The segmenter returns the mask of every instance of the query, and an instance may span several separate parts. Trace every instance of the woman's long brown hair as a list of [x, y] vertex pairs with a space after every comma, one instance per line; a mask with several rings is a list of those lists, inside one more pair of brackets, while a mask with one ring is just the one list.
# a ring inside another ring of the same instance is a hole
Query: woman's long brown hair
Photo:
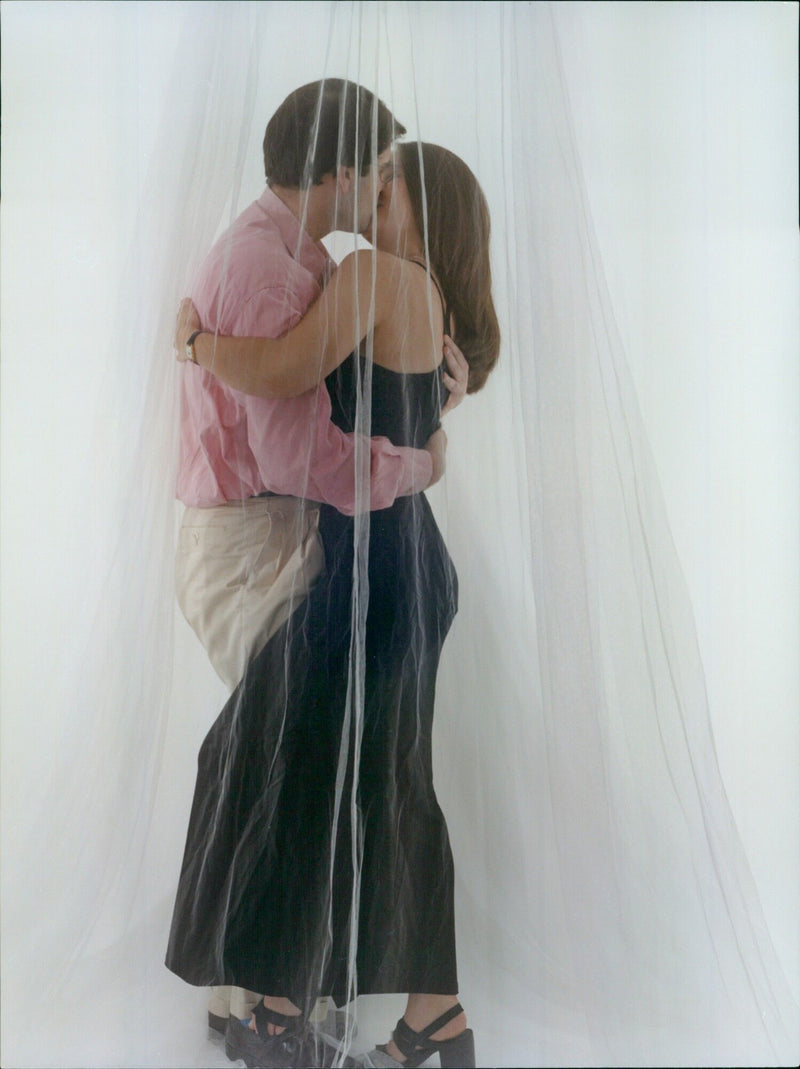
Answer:
[[475, 177], [465, 163], [450, 151], [434, 144], [412, 142], [398, 146], [401, 164], [419, 233], [427, 242], [430, 269], [441, 285], [449, 311], [454, 319], [454, 338], [469, 363], [468, 393], [473, 393], [482, 388], [499, 355], [500, 332], [491, 292], [492, 281], [489, 251], [490, 233], [490, 218], [486, 199]]

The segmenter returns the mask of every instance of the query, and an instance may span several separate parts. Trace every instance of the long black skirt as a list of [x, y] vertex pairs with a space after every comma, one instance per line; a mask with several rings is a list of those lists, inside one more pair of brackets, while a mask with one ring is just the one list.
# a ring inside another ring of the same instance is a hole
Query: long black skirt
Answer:
[[455, 571], [423, 494], [371, 515], [368, 563], [369, 594], [363, 645], [353, 642], [353, 521], [324, 506], [319, 520], [327, 567], [308, 597], [255, 659], [203, 742], [166, 963], [171, 970], [195, 985], [231, 984], [306, 1004], [323, 994], [341, 1003], [356, 994], [411, 991], [448, 994], [457, 993], [452, 860], [446, 825], [433, 789], [431, 743], [436, 675], [441, 649], [458, 605]]

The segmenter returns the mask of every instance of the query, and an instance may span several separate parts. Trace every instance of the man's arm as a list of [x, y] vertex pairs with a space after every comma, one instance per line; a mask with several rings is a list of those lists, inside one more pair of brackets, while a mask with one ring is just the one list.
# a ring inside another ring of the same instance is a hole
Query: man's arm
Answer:
[[[441, 478], [444, 466], [444, 450], [440, 438], [433, 442], [429, 451], [395, 446], [386, 437], [367, 439], [343, 432], [331, 422], [331, 403], [327, 388], [323, 383], [297, 397], [275, 400], [236, 394], [246, 411], [248, 442], [265, 486], [276, 492], [331, 504], [345, 514], [352, 515], [356, 510], [355, 474], [357, 448], [369, 448], [370, 510], [388, 508], [396, 498], [420, 492]], [[285, 289], [277, 287], [261, 290], [239, 306], [232, 329], [239, 336], [255, 333], [260, 324], [280, 322], [285, 332], [301, 319], [301, 309], [290, 307]], [[201, 372], [190, 368], [189, 374]]]
[[[224, 329], [218, 324], [219, 336], [204, 332], [194, 341], [194, 360], [234, 389], [249, 395], [275, 399], [295, 397], [313, 388], [346, 359], [366, 336], [370, 327], [378, 325], [388, 315], [395, 301], [397, 289], [398, 258], [384, 253], [377, 256], [381, 285], [376, 284], [372, 259], [367, 252], [350, 254], [338, 267], [322, 293], [298, 317], [285, 307], [277, 308], [268, 304], [272, 293], [280, 300], [286, 300], [285, 286], [258, 291], [238, 308], [234, 329]], [[185, 341], [194, 330], [192, 313], [182, 305], [176, 327], [176, 340]], [[265, 331], [263, 323], [280, 323], [282, 329]]]
[[331, 422], [331, 402], [326, 386], [322, 385], [295, 398], [276, 401], [251, 397], [242, 397], [247, 412], [248, 440], [265, 485], [272, 491], [329, 503], [348, 516], [356, 512], [355, 474], [358, 448], [369, 451], [369, 510], [388, 508], [397, 498], [422, 491], [438, 479], [443, 471], [443, 441], [435, 436], [428, 451], [395, 446], [385, 437], [366, 438], [343, 432]]

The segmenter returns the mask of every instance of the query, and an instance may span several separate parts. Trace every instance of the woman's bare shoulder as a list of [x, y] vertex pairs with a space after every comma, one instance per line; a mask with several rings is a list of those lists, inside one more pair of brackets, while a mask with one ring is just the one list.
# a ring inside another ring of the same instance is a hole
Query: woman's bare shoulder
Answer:
[[420, 296], [424, 291], [425, 274], [407, 261], [389, 253], [373, 249], [361, 249], [347, 255], [340, 263], [335, 277], [346, 293], [352, 289], [358, 291], [362, 302], [367, 302], [373, 307], [375, 324], [384, 323], [393, 318], [399, 297], [406, 305], [413, 294]]
[[345, 256], [338, 265], [332, 281], [347, 288], [351, 287], [362, 293], [374, 290], [378, 293], [392, 294], [396, 292], [403, 276], [405, 261], [391, 254], [371, 249], [360, 249]]
[[345, 256], [339, 265], [339, 270], [362, 276], [374, 277], [382, 281], [399, 278], [405, 270], [408, 262], [390, 253], [375, 249], [360, 249]]
[[444, 333], [442, 304], [437, 287], [422, 264], [378, 250], [362, 249], [350, 254], [342, 260], [337, 273], [345, 285], [345, 290], [357, 289], [363, 302], [371, 305], [375, 328], [393, 334], [401, 332], [405, 343], [420, 347], [423, 335], [427, 338], [432, 328], [437, 336]]

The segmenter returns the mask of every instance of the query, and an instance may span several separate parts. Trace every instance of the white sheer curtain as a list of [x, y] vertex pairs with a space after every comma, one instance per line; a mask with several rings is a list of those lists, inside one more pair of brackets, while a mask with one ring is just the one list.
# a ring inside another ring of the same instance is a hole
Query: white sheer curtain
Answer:
[[[348, 76], [377, 90], [410, 132], [459, 153], [477, 174], [492, 208], [496, 296], [504, 339], [501, 362], [487, 388], [449, 418], [448, 477], [430, 496], [460, 576], [460, 612], [446, 647], [438, 686], [436, 776], [456, 859], [460, 985], [483, 1065], [797, 1063], [798, 1029], [797, 341], [796, 114], [796, 19], [786, 4], [83, 4], [4, 3], [3, 171], [3, 1065], [228, 1065], [204, 1033], [203, 997], [161, 966], [199, 744], [226, 696], [193, 636], [174, 612], [171, 575], [176, 381], [170, 342], [172, 312], [215, 233], [261, 192], [259, 148], [265, 122], [289, 90], [313, 77]], [[397, 1000], [379, 999], [360, 1009], [363, 1045], [386, 1038]]]

